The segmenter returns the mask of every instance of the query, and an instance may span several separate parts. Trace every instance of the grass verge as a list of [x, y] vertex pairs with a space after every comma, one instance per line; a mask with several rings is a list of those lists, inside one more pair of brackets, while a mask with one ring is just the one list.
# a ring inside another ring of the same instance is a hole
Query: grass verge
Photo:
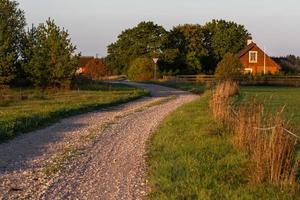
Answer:
[[160, 200], [161, 199], [175, 199], [179, 200], [192, 199], [274, 199], [299, 199], [300, 195], [294, 195], [289, 188], [281, 188], [270, 185], [249, 185], [248, 175], [249, 173], [247, 156], [233, 147], [228, 134], [220, 135], [217, 127], [209, 111], [209, 105], [210, 94], [206, 93], [201, 99], [180, 108], [172, 115], [167, 118], [154, 135], [149, 145], [148, 161], [149, 171], [149, 181], [151, 188], [150, 199]]
[[202, 94], [205, 90], [205, 85], [200, 83], [184, 83], [168, 82], [152, 82], [152, 83], [164, 86], [173, 88], [182, 90], [191, 92], [197, 94]]
[[12, 89], [9, 93], [10, 100], [5, 102], [5, 104], [0, 105], [0, 141], [4, 141], [13, 138], [19, 134], [29, 132], [58, 121], [59, 120], [66, 117], [112, 106], [127, 102], [148, 94], [146, 91], [128, 86], [96, 83], [98, 84], [94, 84], [85, 86], [79, 90], [61, 91], [53, 91], [41, 94], [39, 91], [32, 89]]

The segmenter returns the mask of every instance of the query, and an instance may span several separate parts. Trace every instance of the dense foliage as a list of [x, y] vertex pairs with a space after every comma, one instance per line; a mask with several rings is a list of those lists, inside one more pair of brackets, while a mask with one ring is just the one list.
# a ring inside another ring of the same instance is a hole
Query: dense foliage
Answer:
[[236, 53], [246, 46], [246, 40], [250, 35], [247, 30], [243, 26], [230, 21], [220, 20], [214, 20], [202, 26], [197, 24], [188, 24], [176, 26], [169, 32], [162, 27], [151, 22], [143, 22], [131, 29], [126, 30], [119, 36], [117, 41], [108, 47], [108, 67], [115, 73], [122, 73], [126, 72], [130, 62], [139, 57], [146, 57], [157, 56], [161, 59], [158, 64], [161, 74], [183, 74], [214, 73], [217, 64], [227, 52]]
[[118, 40], [114, 43], [108, 46], [108, 51], [107, 62], [110, 69], [114, 74], [126, 73], [128, 69], [130, 63], [137, 58], [142, 57], [147, 57], [156, 56], [157, 53], [161, 51], [162, 47], [167, 36], [167, 31], [161, 26], [157, 25], [152, 22], [142, 22], [135, 27], [134, 28], [125, 30], [118, 36]]
[[32, 26], [32, 27], [27, 33], [25, 30], [26, 22], [23, 11], [19, 9], [17, 1], [11, 0], [0, 0], [0, 85], [18, 84], [30, 81], [30, 83], [36, 86], [44, 88], [51, 86], [60, 87], [63, 85], [68, 84], [73, 76], [78, 66], [78, 55], [74, 53], [76, 48], [72, 44], [67, 31], [58, 27], [51, 19], [47, 20], [45, 24], [41, 24], [37, 27]]
[[86, 70], [85, 74], [89, 77], [90, 77], [94, 80], [98, 80], [102, 77], [107, 76], [109, 75], [109, 71], [105, 63], [104, 59], [101, 59], [97, 58], [89, 61], [86, 66]]
[[19, 57], [19, 53], [22, 46], [22, 40], [25, 32], [24, 28], [26, 24], [24, 14], [24, 12], [18, 8], [18, 4], [16, 1], [4, 0], [0, 0], [0, 84], [6, 84], [16, 77], [17, 71], [18, 65], [17, 67], [17, 62]]
[[24, 71], [29, 75], [29, 79], [37, 86], [44, 88], [51, 86], [61, 87], [64, 84], [68, 84], [72, 77], [75, 73], [78, 66], [78, 55], [75, 54], [76, 47], [72, 45], [68, 32], [62, 29], [55, 24], [53, 20], [48, 19], [45, 24], [40, 24], [37, 28], [33, 27], [29, 32], [27, 36], [27, 45], [24, 51], [24, 63], [23, 61]]
[[240, 76], [243, 70], [243, 66], [242, 64], [236, 55], [232, 53], [227, 53], [219, 63], [217, 66], [215, 75], [220, 79], [229, 80], [227, 79], [232, 79], [236, 77]]
[[274, 60], [281, 66], [281, 70], [286, 74], [300, 74], [300, 58], [299, 56], [289, 55], [285, 57], [275, 57]]
[[188, 24], [184, 25], [181, 25], [173, 28], [170, 32], [168, 38], [168, 42], [162, 56], [161, 63], [161, 70], [165, 72], [172, 71], [172, 72], [187, 73], [185, 74], [192, 73], [190, 74], [197, 73], [203, 71], [203, 60], [208, 56], [208, 52], [205, 41], [205, 35], [203, 29], [200, 25], [195, 25]]
[[155, 68], [153, 61], [149, 58], [138, 58], [131, 62], [129, 69], [127, 73], [130, 80], [139, 81], [145, 81], [150, 80], [153, 78], [154, 74], [154, 66]]

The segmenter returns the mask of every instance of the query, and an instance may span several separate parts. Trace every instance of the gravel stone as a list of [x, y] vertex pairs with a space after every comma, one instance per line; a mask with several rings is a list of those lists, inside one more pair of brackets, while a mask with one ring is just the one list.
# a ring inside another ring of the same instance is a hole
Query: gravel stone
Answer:
[[[147, 89], [151, 92], [152, 97], [143, 98], [123, 105], [81, 115], [65, 119], [49, 127], [27, 134], [22, 135], [9, 142], [0, 144], [0, 199], [73, 199], [88, 200], [92, 199], [111, 200], [144, 199], [149, 191], [146, 178], [146, 144], [152, 133], [167, 115], [183, 104], [194, 100], [199, 97], [190, 93], [156, 85], [132, 83], [127, 84]], [[44, 169], [55, 163], [55, 159], [69, 148], [73, 148], [81, 152], [70, 158], [57, 173], [47, 174]], [[160, 104], [153, 103], [174, 95], [178, 98], [173, 98]]]

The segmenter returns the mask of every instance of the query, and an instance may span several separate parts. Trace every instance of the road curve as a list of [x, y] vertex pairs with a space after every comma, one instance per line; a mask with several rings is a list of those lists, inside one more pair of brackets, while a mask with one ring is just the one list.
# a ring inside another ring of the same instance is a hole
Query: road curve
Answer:
[[190, 93], [155, 85], [147, 84], [127, 83], [129, 84], [147, 89], [151, 92], [152, 96], [116, 107], [69, 118], [47, 128], [21, 136], [7, 143], [0, 144], [0, 199], [18, 199], [22, 198], [29, 199], [90, 199], [111, 200], [144, 199], [148, 192], [146, 177], [146, 165], [145, 161], [146, 143], [153, 131], [167, 115], [183, 104], [195, 100], [198, 96]]

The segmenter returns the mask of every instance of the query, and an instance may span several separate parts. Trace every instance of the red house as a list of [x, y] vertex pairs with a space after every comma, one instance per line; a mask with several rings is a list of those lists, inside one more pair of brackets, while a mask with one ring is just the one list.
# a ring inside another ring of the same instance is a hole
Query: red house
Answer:
[[259, 74], [269, 74], [267, 73], [275, 74], [279, 72], [280, 70], [280, 66], [270, 57], [250, 39], [247, 42], [247, 46], [243, 49], [237, 54], [240, 60], [244, 67], [246, 73]]

